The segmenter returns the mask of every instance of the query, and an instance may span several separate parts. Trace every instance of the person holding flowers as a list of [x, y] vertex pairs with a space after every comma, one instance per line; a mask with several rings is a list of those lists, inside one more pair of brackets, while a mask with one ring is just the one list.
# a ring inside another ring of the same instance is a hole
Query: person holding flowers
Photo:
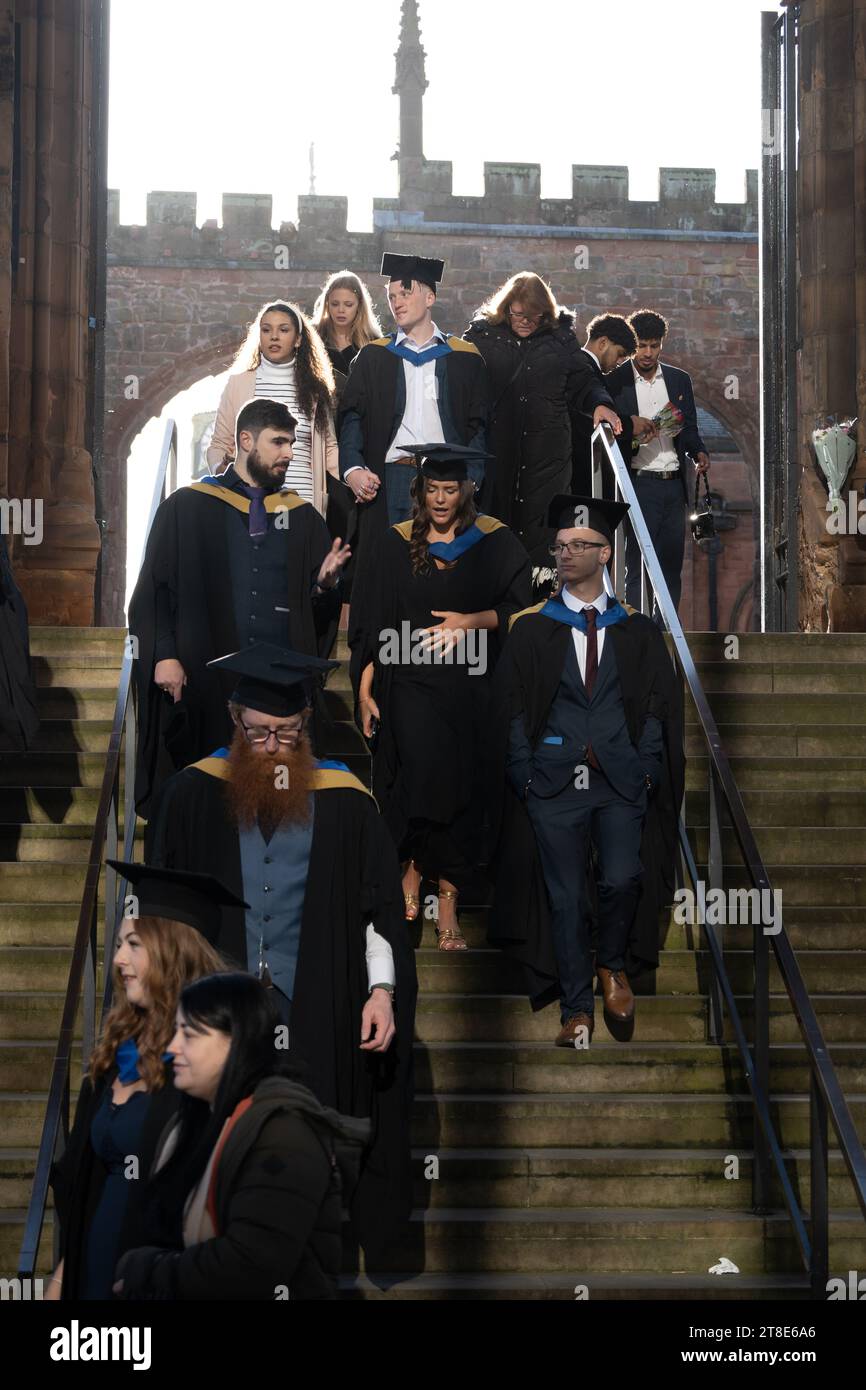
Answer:
[[[636, 416], [652, 422], [655, 432], [634, 433], [630, 463], [639, 504], [674, 604], [679, 605], [684, 549], [686, 509], [691, 505], [694, 474], [706, 472], [711, 462], [699, 432], [692, 383], [687, 372], [660, 360], [668, 325], [664, 317], [651, 309], [638, 309], [627, 319], [638, 341], [634, 356], [604, 378], [619, 415]], [[626, 527], [626, 601], [632, 607], [641, 608], [641, 561], [639, 545], [630, 525]]]

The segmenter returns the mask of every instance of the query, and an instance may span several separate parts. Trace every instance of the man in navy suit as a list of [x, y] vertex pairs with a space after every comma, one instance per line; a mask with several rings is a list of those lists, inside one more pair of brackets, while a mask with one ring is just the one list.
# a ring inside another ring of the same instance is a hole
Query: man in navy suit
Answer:
[[[685, 508], [691, 507], [694, 472], [705, 473], [711, 463], [698, 429], [692, 384], [688, 372], [659, 361], [668, 326], [664, 317], [653, 310], [639, 309], [627, 319], [638, 339], [634, 357], [614, 370], [604, 379], [619, 414], [652, 420], [669, 402], [683, 414], [684, 424], [675, 436], [663, 432], [651, 436], [635, 433], [634, 439], [640, 448], [627, 459], [641, 509], [675, 607], [679, 605], [685, 534]], [[638, 609], [641, 601], [640, 550], [630, 525], [626, 527], [626, 601]], [[694, 459], [694, 469], [686, 456]]]

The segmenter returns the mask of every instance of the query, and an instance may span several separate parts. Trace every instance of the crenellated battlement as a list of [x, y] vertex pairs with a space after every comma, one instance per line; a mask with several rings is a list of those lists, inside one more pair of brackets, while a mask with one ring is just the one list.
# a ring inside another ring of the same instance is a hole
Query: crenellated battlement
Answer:
[[712, 168], [662, 168], [659, 173], [659, 195], [655, 201], [630, 199], [628, 169], [623, 166], [573, 165], [571, 198], [555, 199], [541, 197], [541, 164], [485, 162], [483, 195], [455, 196], [452, 191], [452, 162], [405, 158], [400, 160], [401, 197], [373, 199], [373, 232], [347, 232], [348, 199], [342, 196], [300, 195], [298, 221], [272, 226], [273, 195], [223, 193], [221, 222], [197, 223], [197, 195], [188, 191], [151, 191], [147, 196], [147, 219], [144, 226], [119, 224], [119, 191], [108, 190], [108, 251], [110, 263], [232, 263], [273, 259], [279, 247], [290, 247], [293, 262], [306, 260], [326, 245], [329, 253], [350, 252], [366, 265], [367, 253], [374, 258], [382, 233], [391, 230], [422, 232], [442, 226], [507, 235], [508, 228], [538, 227], [540, 235], [610, 229], [681, 236], [690, 232], [756, 236], [758, 221], [757, 170], [747, 170], [744, 203], [720, 203], [715, 200], [716, 174]]

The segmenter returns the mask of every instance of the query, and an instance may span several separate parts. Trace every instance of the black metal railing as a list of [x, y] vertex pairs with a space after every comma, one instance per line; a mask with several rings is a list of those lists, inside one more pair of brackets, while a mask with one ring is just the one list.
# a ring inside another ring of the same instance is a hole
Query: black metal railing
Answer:
[[[89, 848], [85, 880], [44, 1119], [19, 1260], [19, 1277], [23, 1280], [35, 1277], [53, 1161], [61, 1155], [69, 1134], [70, 1086], [75, 1047], [76, 1024], [80, 1008], [83, 1014], [80, 1056], [85, 1070], [94, 1047], [101, 1011], [97, 1013], [99, 884], [105, 858], [132, 859], [136, 830], [136, 814], [134, 802], [136, 723], [135, 704], [130, 698], [135, 651], [132, 638], [126, 640], [100, 796]], [[114, 938], [123, 913], [123, 882], [115, 871], [106, 867], [102, 955], [104, 982], [101, 1009], [107, 1008], [111, 991], [111, 962]], [[176, 488], [177, 436], [175, 421], [168, 420], [165, 427], [144, 542], [145, 546], [160, 501]], [[124, 774], [122, 823], [120, 770], [123, 757]], [[119, 852], [123, 824], [123, 851]]]
[[[724, 1011], [728, 1016], [752, 1098], [754, 1159], [752, 1197], [757, 1213], [770, 1208], [771, 1169], [775, 1169], [814, 1298], [825, 1298], [829, 1267], [829, 1202], [828, 1123], [832, 1124], [860, 1208], [866, 1218], [866, 1158], [781, 914], [767, 925], [762, 910], [753, 916], [753, 1037], [749, 1045], [725, 965], [722, 940], [716, 926], [700, 921], [711, 966], [709, 997], [709, 1039], [722, 1043]], [[710, 889], [723, 888], [725, 875], [721, 829], [726, 810], [752, 889], [758, 890], [760, 904], [777, 902], [730, 765], [639, 506], [632, 479], [618, 447], [602, 425], [593, 432], [593, 496], [602, 496], [602, 466], [607, 461], [613, 473], [617, 497], [630, 504], [630, 519], [641, 553], [641, 610], [649, 613], [651, 594], [671, 641], [674, 661], [691, 695], [708, 757], [709, 835], [707, 868]], [[810, 1075], [810, 1213], [808, 1224], [789, 1177], [770, 1111], [770, 944], [804, 1044]], [[700, 875], [681, 815], [679, 831], [683, 877], [689, 877], [696, 900]], [[624, 563], [623, 528], [619, 528], [614, 551], [614, 588], [622, 594]]]

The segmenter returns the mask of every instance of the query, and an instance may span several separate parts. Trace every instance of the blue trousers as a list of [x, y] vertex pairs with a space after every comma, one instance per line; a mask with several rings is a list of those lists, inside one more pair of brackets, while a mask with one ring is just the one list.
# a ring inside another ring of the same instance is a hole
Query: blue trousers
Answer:
[[[637, 472], [634, 476], [635, 488], [643, 517], [646, 524], [674, 605], [678, 607], [681, 593], [685, 535], [685, 503], [679, 479], [662, 480], [649, 473]], [[630, 525], [626, 522], [626, 567], [625, 574], [626, 602], [639, 610], [641, 599], [641, 558], [639, 545]]]
[[412, 513], [413, 501], [409, 491], [416, 474], [416, 469], [412, 465], [393, 463], [385, 463], [385, 483], [389, 525], [393, 525], [409, 519]]
[[628, 802], [615, 792], [603, 774], [590, 768], [587, 788], [577, 790], [571, 783], [556, 796], [544, 800], [529, 792], [526, 805], [536, 837], [542, 869], [550, 901], [552, 939], [560, 982], [562, 1023], [578, 1013], [594, 1014], [593, 979], [594, 975], [590, 937], [592, 913], [587, 874], [589, 847], [594, 847], [597, 858], [598, 939], [595, 965], [614, 970], [622, 970], [628, 937], [640, 893], [643, 871], [639, 852], [647, 799], [645, 791], [636, 802]]

